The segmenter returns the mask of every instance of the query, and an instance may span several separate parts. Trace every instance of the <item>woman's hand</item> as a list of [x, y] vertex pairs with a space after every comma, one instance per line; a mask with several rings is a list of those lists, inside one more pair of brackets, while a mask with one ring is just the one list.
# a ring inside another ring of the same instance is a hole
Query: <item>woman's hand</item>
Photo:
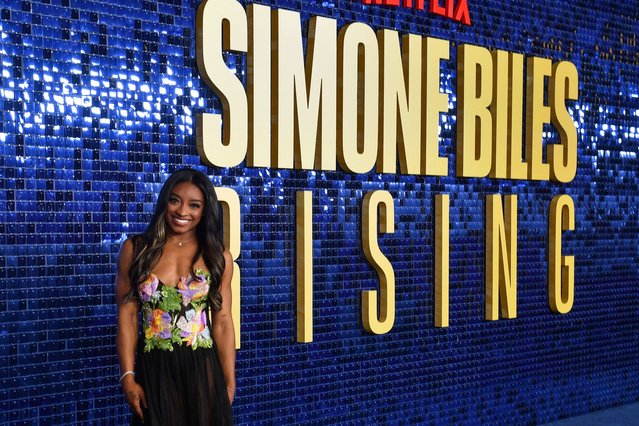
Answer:
[[122, 384], [123, 390], [126, 397], [128, 403], [139, 417], [144, 422], [142, 407], [147, 408], [145, 396], [143, 388], [135, 381], [133, 375], [128, 375], [123, 379]]

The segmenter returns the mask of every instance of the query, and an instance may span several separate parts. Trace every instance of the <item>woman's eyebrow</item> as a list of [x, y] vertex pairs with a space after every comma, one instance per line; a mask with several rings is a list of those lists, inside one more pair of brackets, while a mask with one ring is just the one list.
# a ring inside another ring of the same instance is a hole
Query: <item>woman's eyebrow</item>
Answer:
[[[191, 199], [187, 199], [188, 202], [197, 202], [204, 203], [204, 200], [203, 200], [199, 198], [195, 198]], [[172, 192], [170, 195], [170, 197], [175, 197], [181, 200], [182, 200], [182, 197], [181, 197], [175, 193]]]

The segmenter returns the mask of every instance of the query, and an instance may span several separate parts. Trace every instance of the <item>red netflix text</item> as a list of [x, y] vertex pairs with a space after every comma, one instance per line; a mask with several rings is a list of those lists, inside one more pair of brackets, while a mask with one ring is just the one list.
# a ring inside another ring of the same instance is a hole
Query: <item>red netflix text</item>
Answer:
[[[470, 13], [468, 7], [467, 0], [429, 0], [429, 12], [438, 15], [449, 18], [467, 25], [471, 25]], [[361, 0], [364, 5], [377, 5], [413, 8], [420, 10], [424, 10], [424, 0]]]

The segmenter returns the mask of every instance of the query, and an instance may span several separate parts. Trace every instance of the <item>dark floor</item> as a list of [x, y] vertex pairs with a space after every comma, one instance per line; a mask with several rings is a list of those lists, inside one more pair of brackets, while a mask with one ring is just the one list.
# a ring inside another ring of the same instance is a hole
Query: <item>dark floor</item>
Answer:
[[591, 413], [561, 420], [544, 425], [546, 426], [639, 426], [639, 402], [629, 404]]

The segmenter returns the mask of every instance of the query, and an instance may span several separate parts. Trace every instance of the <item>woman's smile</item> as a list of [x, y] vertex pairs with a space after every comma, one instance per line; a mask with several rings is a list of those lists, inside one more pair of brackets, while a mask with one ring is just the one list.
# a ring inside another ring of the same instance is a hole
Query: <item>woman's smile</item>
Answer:
[[173, 222], [179, 226], [183, 226], [188, 224], [191, 220], [191, 219], [184, 218], [175, 216], [173, 216]]

